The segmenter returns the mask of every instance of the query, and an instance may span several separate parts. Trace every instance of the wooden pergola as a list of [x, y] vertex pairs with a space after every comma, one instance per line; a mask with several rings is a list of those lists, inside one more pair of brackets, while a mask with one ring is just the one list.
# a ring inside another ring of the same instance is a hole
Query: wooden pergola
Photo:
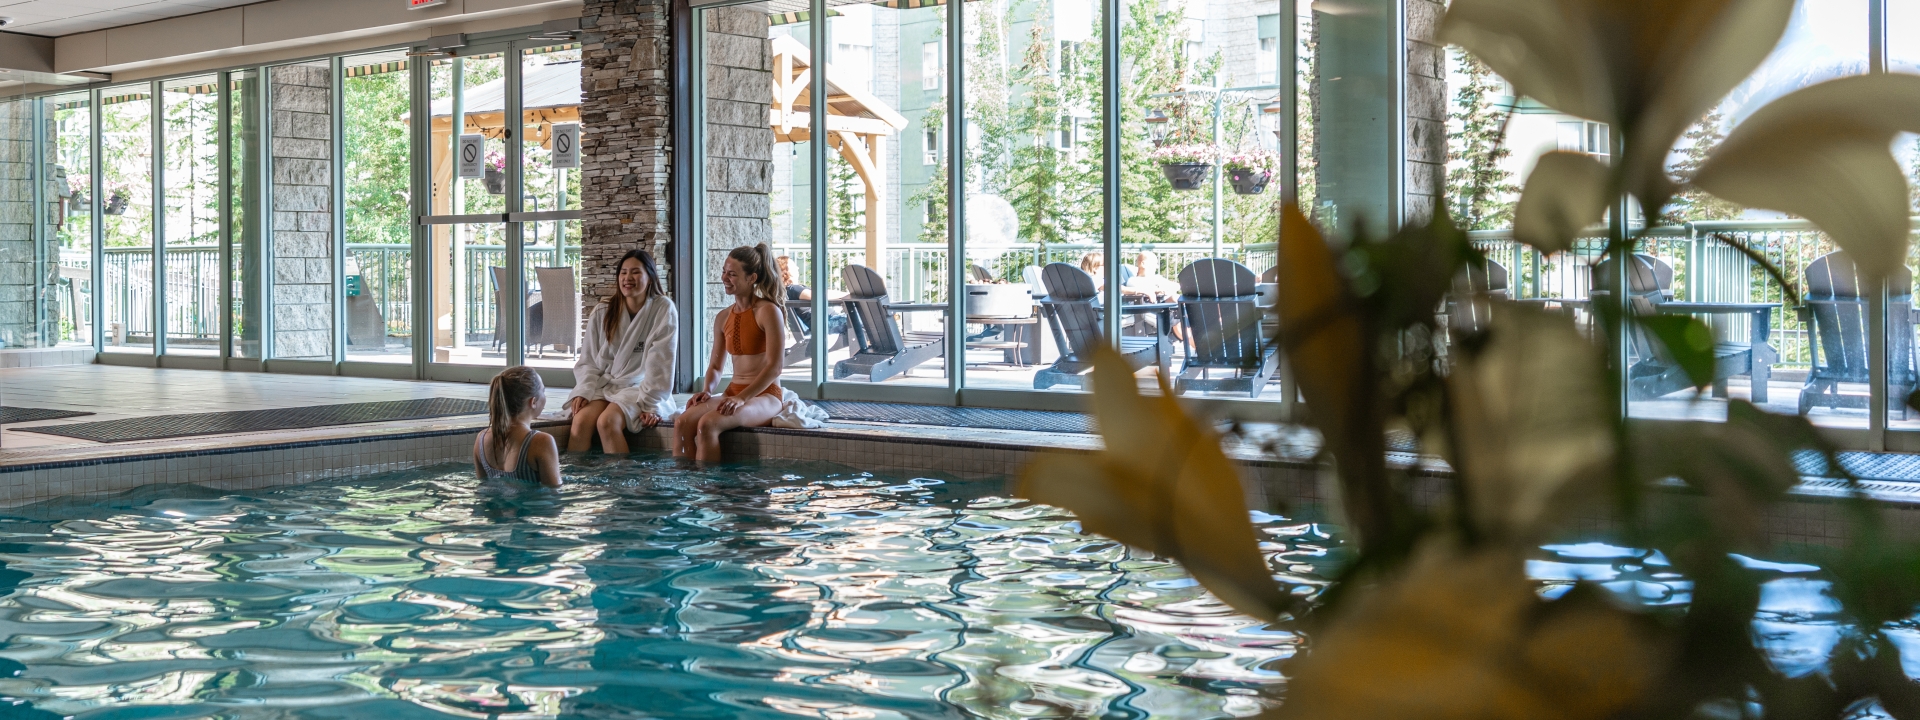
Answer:
[[[906, 128], [908, 120], [872, 94], [849, 83], [829, 65], [825, 65], [827, 142], [854, 168], [865, 187], [864, 213], [867, 266], [884, 269], [886, 240], [883, 212], [886, 196], [886, 138]], [[773, 77], [770, 123], [776, 142], [802, 142], [814, 139], [811, 126], [812, 83], [814, 76], [810, 50], [790, 36], [777, 36], [771, 40]]]

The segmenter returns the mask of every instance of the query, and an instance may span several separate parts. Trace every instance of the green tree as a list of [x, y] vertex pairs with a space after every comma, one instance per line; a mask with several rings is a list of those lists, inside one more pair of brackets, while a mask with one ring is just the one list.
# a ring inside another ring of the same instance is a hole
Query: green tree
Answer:
[[1669, 172], [1684, 188], [1668, 205], [1660, 217], [1662, 223], [1672, 224], [1701, 220], [1729, 220], [1738, 218], [1743, 212], [1742, 206], [1718, 198], [1690, 185], [1690, 181], [1712, 152], [1726, 138], [1722, 128], [1726, 123], [1722, 108], [1717, 106], [1696, 122], [1683, 136], [1684, 147], [1681, 151], [1681, 158], [1669, 166]]
[[1515, 201], [1519, 188], [1501, 163], [1512, 155], [1503, 137], [1513, 108], [1494, 102], [1503, 87], [1497, 75], [1476, 57], [1454, 47], [1452, 54], [1465, 80], [1456, 90], [1449, 118], [1460, 129], [1449, 134], [1449, 167], [1446, 178], [1448, 203], [1455, 222], [1465, 229], [1491, 229], [1511, 226]]
[[401, 244], [411, 242], [408, 111], [409, 75], [403, 68], [348, 78], [343, 82], [344, 108], [346, 231], [348, 243]]

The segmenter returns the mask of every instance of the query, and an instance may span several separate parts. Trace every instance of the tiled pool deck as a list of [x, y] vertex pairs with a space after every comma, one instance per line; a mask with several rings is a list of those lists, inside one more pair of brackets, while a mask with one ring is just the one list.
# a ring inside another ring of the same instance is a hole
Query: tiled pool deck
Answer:
[[[25, 431], [32, 426], [134, 417], [438, 397], [485, 399], [484, 385], [336, 377], [75, 365], [50, 367], [0, 368], [0, 405], [92, 412], [90, 416], [16, 424], [0, 429], [0, 508], [65, 498], [116, 494], [151, 484], [190, 484], [225, 490], [247, 490], [467, 460], [475, 433], [486, 423], [481, 415], [103, 444]], [[1006, 477], [1015, 474], [1035, 452], [1099, 450], [1097, 435], [830, 421], [827, 428], [813, 430], [761, 429], [728, 434], [726, 448], [732, 457], [828, 461], [877, 472], [937, 475], [957, 479]], [[1313, 517], [1332, 495], [1324, 470], [1315, 464], [1312, 434], [1269, 425], [1248, 429], [1248, 438], [1229, 440], [1229, 451], [1241, 465], [1250, 506]], [[1799, 501], [1778, 506], [1770, 528], [1775, 540], [1791, 544], [1831, 544], [1845, 529], [1834, 481], [1811, 478], [1796, 493]], [[1920, 536], [1920, 477], [1877, 480], [1868, 487], [1901, 535]], [[1410, 470], [1424, 500], [1436, 502], [1445, 464], [1395, 452], [1390, 460]], [[666, 428], [642, 434], [636, 447], [665, 448]], [[549, 410], [557, 410], [567, 390], [550, 388]], [[566, 424], [556, 418], [542, 427], [565, 438]], [[1920, 463], [1894, 462], [1892, 466], [1920, 468]]]

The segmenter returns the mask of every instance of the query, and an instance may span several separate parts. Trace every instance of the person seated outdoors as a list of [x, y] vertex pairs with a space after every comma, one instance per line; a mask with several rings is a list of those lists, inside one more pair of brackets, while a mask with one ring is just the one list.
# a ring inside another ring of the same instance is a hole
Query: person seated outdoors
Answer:
[[675, 414], [671, 396], [677, 345], [677, 312], [674, 302], [667, 296], [651, 254], [639, 249], [627, 251], [618, 264], [616, 291], [591, 313], [574, 373], [576, 384], [565, 405], [572, 417], [568, 452], [586, 452], [597, 435], [604, 453], [619, 454], [630, 452], [625, 433], [651, 428]]
[[[797, 281], [797, 274], [791, 256], [782, 255], [775, 259], [785, 293], [786, 302], [810, 301], [814, 298], [809, 287]], [[845, 314], [829, 311], [828, 318], [828, 335], [842, 335], [847, 329], [848, 321]], [[794, 313], [801, 326], [811, 332], [813, 315], [811, 308], [795, 307], [788, 307], [787, 310]]]
[[[783, 409], [783, 391], [778, 382], [786, 343], [780, 299], [784, 294], [771, 252], [764, 242], [752, 248], [737, 247], [728, 254], [721, 275], [723, 290], [734, 299], [715, 319], [711, 356], [698, 393], [689, 399], [685, 412], [675, 423], [674, 455], [712, 464], [722, 460], [720, 434], [734, 428], [767, 426]], [[719, 397], [712, 394], [728, 359], [733, 367], [732, 381]]]
[[[1104, 288], [1105, 277], [1104, 266], [1104, 254], [1099, 251], [1092, 251], [1084, 254], [1080, 260], [1079, 267], [1092, 277], [1096, 292], [1102, 292]], [[1123, 292], [1126, 286], [1133, 276], [1133, 269], [1129, 264], [1120, 266]]]
[[1171, 302], [1177, 300], [1181, 292], [1179, 283], [1159, 273], [1160, 261], [1158, 255], [1152, 251], [1144, 250], [1136, 255], [1132, 276], [1123, 283], [1125, 290], [1130, 293], [1137, 292], [1149, 295], [1153, 302]]
[[551, 435], [532, 429], [531, 422], [546, 408], [545, 384], [531, 367], [515, 366], [501, 371], [491, 380], [488, 405], [489, 425], [476, 436], [472, 457], [477, 475], [481, 480], [516, 479], [556, 488], [561, 485], [557, 444]]

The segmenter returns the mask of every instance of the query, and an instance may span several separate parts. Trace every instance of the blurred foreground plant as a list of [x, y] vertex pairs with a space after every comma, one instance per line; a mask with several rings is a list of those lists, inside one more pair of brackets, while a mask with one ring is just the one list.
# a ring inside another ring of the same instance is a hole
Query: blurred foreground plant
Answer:
[[[1727, 403], [1727, 422], [1646, 427], [1626, 422], [1623, 399], [1624, 332], [1645, 333], [1701, 388], [1715, 375], [1712, 334], [1699, 319], [1632, 311], [1623, 271], [1592, 297], [1589, 332], [1568, 313], [1477, 296], [1458, 278], [1486, 262], [1444, 213], [1388, 237], [1329, 242], [1293, 207], [1286, 207], [1279, 243], [1277, 321], [1288, 361], [1340, 488], [1338, 511], [1358, 552], [1335, 584], [1309, 601], [1283, 596], [1260, 558], [1233, 467], [1209, 427], [1183, 413], [1167, 391], [1147, 398], [1117, 356], [1100, 358], [1092, 401], [1107, 451], [1042, 458], [1023, 473], [1018, 493], [1076, 511], [1087, 529], [1178, 560], [1223, 601], [1256, 618], [1300, 618], [1314, 641], [1290, 666], [1285, 718], [1842, 717], [1875, 704], [1897, 718], [1920, 718], [1920, 686], [1908, 679], [1886, 629], [1910, 619], [1920, 598], [1920, 549], [1889, 539], [1874, 506], [1857, 491], [1842, 504], [1851, 523], [1846, 544], [1817, 553], [1848, 623], [1824, 670], [1789, 678], [1770, 663], [1752, 631], [1761, 582], [1735, 555], [1766, 552], [1766, 515], [1799, 479], [1794, 452], [1814, 450], [1844, 476], [1833, 450], [1803, 417], [1770, 414], [1740, 399]], [[1441, 38], [1464, 47], [1526, 94], [1562, 112], [1611, 124], [1619, 144], [1612, 165], [1579, 153], [1548, 153], [1529, 177], [1516, 213], [1515, 237], [1551, 254], [1614, 209], [1604, 263], [1632, 257], [1640, 241], [1626, 215], [1635, 205], [1656, 218], [1677, 190], [1664, 165], [1675, 140], [1759, 64], [1783, 34], [1794, 0], [1452, 0]], [[1863, 283], [1878, 283], [1905, 258], [1908, 188], [1888, 149], [1896, 132], [1920, 130], [1920, 77], [1876, 75], [1829, 81], [1786, 96], [1747, 118], [1691, 178], [1698, 188], [1730, 201], [1805, 216], [1821, 227], [1857, 262]], [[1526, 558], [1580, 517], [1608, 519], [1624, 544], [1662, 555], [1693, 584], [1685, 610], [1659, 610], [1591, 584], [1545, 600], [1526, 576]], [[1426, 453], [1447, 459], [1454, 470], [1438, 507], [1415, 503], [1412, 477], [1384, 462], [1390, 429], [1411, 430]], [[1435, 310], [1444, 303], [1473, 309], [1476, 322], [1443, 326]]]

